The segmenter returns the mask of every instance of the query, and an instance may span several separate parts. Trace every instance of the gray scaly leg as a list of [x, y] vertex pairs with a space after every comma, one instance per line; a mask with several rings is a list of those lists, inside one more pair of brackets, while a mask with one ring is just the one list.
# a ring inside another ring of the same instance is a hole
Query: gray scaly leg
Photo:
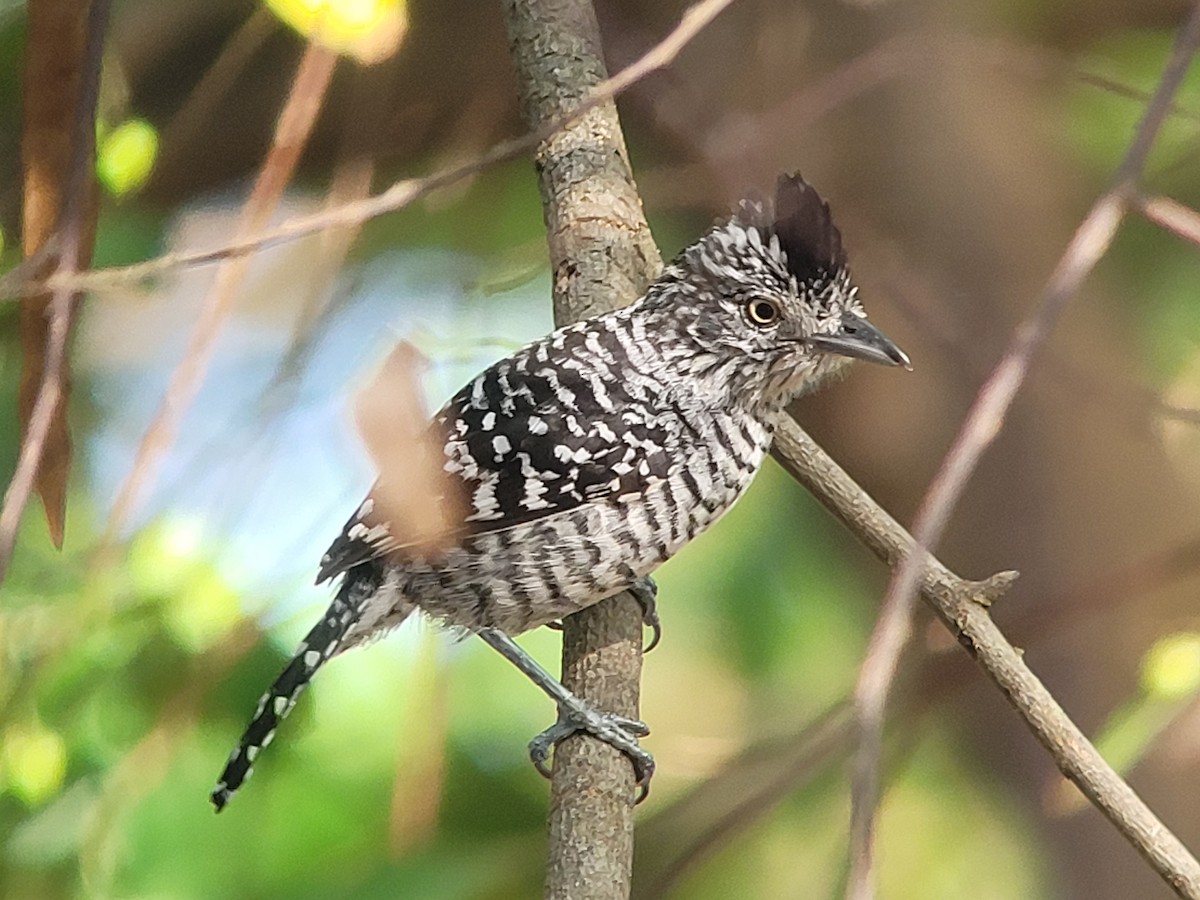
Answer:
[[529, 745], [531, 761], [543, 776], [550, 777], [551, 771], [546, 764], [551, 748], [563, 740], [579, 732], [586, 732], [625, 753], [633, 764], [637, 786], [641, 789], [637, 802], [646, 798], [655, 766], [653, 756], [639, 746], [638, 738], [649, 734], [649, 726], [638, 720], [597, 710], [573, 694], [506, 634], [494, 628], [483, 628], [477, 632], [482, 639], [511, 662], [557, 703], [559, 714], [557, 722], [533, 739]]

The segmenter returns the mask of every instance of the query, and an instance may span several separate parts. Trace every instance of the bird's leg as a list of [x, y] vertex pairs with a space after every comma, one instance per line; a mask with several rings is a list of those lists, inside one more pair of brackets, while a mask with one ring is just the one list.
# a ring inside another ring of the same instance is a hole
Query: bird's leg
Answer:
[[[662, 632], [661, 620], [658, 614], [656, 601], [658, 589], [654, 580], [649, 576], [643, 576], [631, 584], [628, 591], [638, 604], [641, 611], [644, 625], [652, 629], [653, 635], [649, 644], [644, 648], [643, 652], [647, 653], [654, 649], [661, 640]], [[562, 632], [563, 626], [561, 620], [556, 620], [546, 623], [546, 627]]]
[[639, 720], [597, 710], [571, 692], [506, 634], [494, 628], [486, 627], [477, 632], [482, 639], [511, 662], [557, 703], [559, 714], [556, 723], [532, 739], [529, 745], [530, 757], [535, 767], [544, 777], [550, 777], [551, 771], [546, 764], [551, 749], [563, 740], [579, 732], [586, 732], [625, 753], [633, 765], [637, 784], [640, 789], [639, 802], [646, 797], [655, 767], [654, 757], [638, 745], [638, 738], [649, 734], [649, 727]]

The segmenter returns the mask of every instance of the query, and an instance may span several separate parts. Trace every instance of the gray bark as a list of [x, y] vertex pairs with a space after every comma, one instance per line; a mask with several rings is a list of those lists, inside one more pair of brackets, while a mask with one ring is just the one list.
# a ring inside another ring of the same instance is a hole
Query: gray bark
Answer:
[[[634, 301], [658, 273], [662, 262], [643, 215], [614, 104], [606, 101], [539, 144], [536, 156], [553, 276], [555, 323], [566, 324]], [[573, 737], [556, 749], [551, 795], [546, 898], [624, 898], [629, 897], [633, 846], [633, 768], [623, 754], [590, 737]], [[511, 51], [518, 76], [523, 114], [530, 129], [539, 129], [577, 106], [606, 75], [595, 12], [588, 0], [507, 0], [504, 4]], [[618, 595], [570, 617], [564, 623], [562, 680], [568, 688], [600, 709], [631, 716], [637, 716], [642, 642], [641, 613], [629, 594]]]

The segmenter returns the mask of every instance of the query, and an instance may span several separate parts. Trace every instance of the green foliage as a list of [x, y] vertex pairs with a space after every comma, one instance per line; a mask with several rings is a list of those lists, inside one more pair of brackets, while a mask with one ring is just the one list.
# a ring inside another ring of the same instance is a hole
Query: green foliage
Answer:
[[[1143, 114], [1143, 105], [1130, 98], [1123, 98], [1089, 83], [1076, 82], [1071, 89], [1069, 116], [1066, 120], [1067, 131], [1079, 160], [1100, 179], [1109, 178], [1127, 148], [1137, 122]], [[1155, 88], [1174, 40], [1174, 31], [1169, 29], [1139, 31], [1126, 29], [1111, 34], [1093, 44], [1075, 61], [1078, 71], [1100, 76], [1149, 95]], [[1156, 140], [1147, 171], [1149, 177], [1159, 183], [1163, 173], [1174, 174], [1181, 181], [1188, 181], [1185, 171], [1179, 171], [1180, 158], [1194, 158], [1194, 123], [1183, 117], [1170, 117]], [[1200, 72], [1192, 70], [1175, 100], [1178, 108], [1194, 111], [1200, 103]]]
[[[1105, 260], [1102, 271], [1111, 271], [1120, 283], [1119, 303], [1144, 348], [1146, 369], [1160, 381], [1174, 376], [1194, 356], [1200, 327], [1200, 309], [1195, 302], [1195, 249], [1134, 215], [1123, 226], [1116, 251]], [[1108, 180], [1126, 150], [1144, 105], [1093, 85], [1076, 81], [1069, 92], [1065, 131], [1075, 157], [1098, 185]], [[1155, 194], [1161, 192], [1193, 207], [1200, 201], [1193, 173], [1197, 156], [1194, 118], [1200, 106], [1200, 70], [1193, 66], [1175, 101], [1184, 114], [1168, 117], [1155, 143], [1144, 180]], [[1165, 29], [1152, 31], [1119, 31], [1094, 44], [1076, 62], [1078, 69], [1148, 93], [1154, 89], [1172, 45], [1173, 32]]]
[[97, 178], [107, 191], [115, 197], [119, 198], [141, 187], [148, 178], [153, 168], [158, 150], [159, 137], [157, 132], [150, 123], [142, 119], [130, 119], [118, 125], [110, 131], [99, 136], [96, 169]]
[[[98, 552], [105, 484], [97, 474], [92, 373], [82, 372], [72, 411], [79, 454], [66, 551], [54, 554], [32, 505], [0, 607], [0, 899], [89, 897], [502, 898], [536, 896], [542, 881], [547, 787], [526, 762], [525, 743], [554, 716], [551, 707], [519, 674], [476, 642], [457, 643], [425, 626], [409, 627], [382, 644], [335, 661], [301, 699], [245, 791], [217, 818], [206, 800], [214, 778], [253, 707], [326, 595], [286, 589], [314, 560], [274, 557], [259, 575], [278, 587], [260, 595], [231, 579], [221, 561], [233, 538], [211, 536], [191, 513], [167, 505], [127, 543]], [[738, 752], [764, 738], [790, 734], [850, 693], [884, 576], [792, 480], [769, 465], [744, 502], [661, 571], [659, 580], [666, 638], [646, 663], [644, 703], [661, 769], [643, 816], [667, 808]], [[957, 741], [953, 718], [938, 711], [894, 773], [881, 818], [881, 876], [886, 897], [1042, 897], [1052, 893], [1030, 818]], [[366, 224], [348, 266], [351, 271], [399, 246], [456, 252], [469, 276], [454, 285], [472, 309], [503, 309], [500, 292], [545, 276], [542, 222], [535, 175], [520, 159], [419, 204]], [[771, 815], [723, 845], [673, 893], [682, 898], [829, 896], [840, 889], [847, 827], [846, 772], [833, 765], [802, 781]], [[1199, 328], [1194, 251], [1135, 221], [1125, 229], [1110, 266], [1127, 287], [1121, 308], [1142, 343], [1146, 368], [1166, 379], [1192, 357]], [[155, 128], [134, 117], [101, 140], [101, 177], [122, 203], [102, 207], [95, 256], [99, 265], [133, 263], [162, 251], [169, 212], [137, 195], [158, 152]], [[1159, 648], [1147, 669], [1147, 690], [1108, 724], [1109, 750], [1132, 766], [1196, 683], [1195, 635]], [[1138, 105], [1080, 85], [1062, 109], [1073, 154], [1097, 181], [1112, 170], [1138, 113]], [[1163, 32], [1118, 36], [1088, 52], [1085, 66], [1149, 89], [1170, 41]], [[17, 36], [10, 27], [0, 37], [0, 153], [16, 131]], [[18, 370], [12, 306], [0, 313], [0, 402], [14, 409]], [[1194, 190], [1171, 164], [1192, 151], [1190, 128], [1173, 123], [1155, 159], [1165, 186]], [[452, 328], [421, 343], [441, 362], [469, 357], [478, 336]], [[298, 484], [291, 515], [324, 530], [350, 508], [321, 509]], [[701, 220], [664, 217], [655, 229], [666, 250], [680, 246]], [[558, 636], [546, 629], [521, 639], [547, 666], [557, 669]], [[17, 447], [15, 415], [0, 417], [0, 464], [11, 472]], [[157, 401], [162, 385], [155, 381], [129, 402]], [[1180, 104], [1200, 101], [1196, 77]]]

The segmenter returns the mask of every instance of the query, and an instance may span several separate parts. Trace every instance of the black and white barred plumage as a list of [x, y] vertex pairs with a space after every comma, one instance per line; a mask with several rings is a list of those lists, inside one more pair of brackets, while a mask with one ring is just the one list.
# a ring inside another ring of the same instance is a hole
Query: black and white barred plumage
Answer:
[[767, 455], [776, 418], [787, 402], [839, 371], [849, 356], [907, 366], [906, 356], [865, 320], [828, 207], [803, 179], [781, 177], [773, 205], [744, 204], [733, 220], [715, 227], [683, 251], [634, 305], [560, 329], [488, 368], [450, 399], [430, 424], [444, 454], [444, 471], [465, 502], [466, 515], [436, 554], [416, 550], [390, 528], [373, 496], [364, 501], [321, 561], [318, 581], [344, 576], [333, 603], [265, 697], [212, 794], [219, 810], [250, 773], [250, 766], [317, 669], [332, 656], [396, 627], [418, 609], [447, 624], [471, 630], [492, 627], [511, 635], [551, 622], [631, 586], [719, 518], [742, 494]]

